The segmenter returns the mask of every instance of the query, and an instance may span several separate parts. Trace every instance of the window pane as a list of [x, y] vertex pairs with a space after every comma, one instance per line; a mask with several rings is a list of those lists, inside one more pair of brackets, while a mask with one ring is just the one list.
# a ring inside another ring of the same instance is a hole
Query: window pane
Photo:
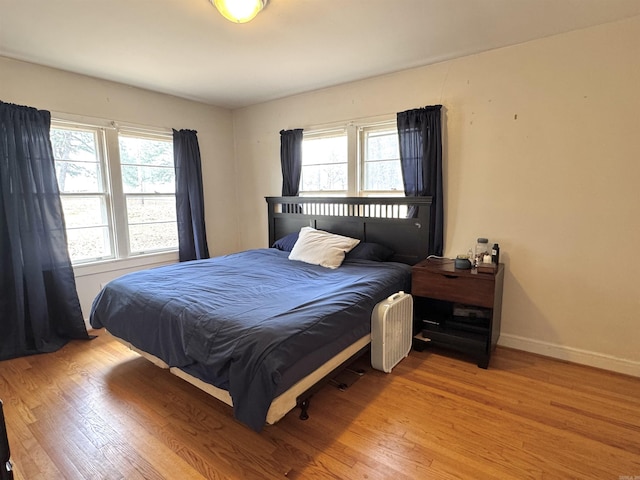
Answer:
[[103, 181], [100, 160], [97, 154], [97, 144], [96, 131], [52, 128], [50, 134], [54, 154], [57, 180], [60, 191], [64, 193], [103, 192]]
[[328, 165], [308, 166], [302, 166], [301, 183], [301, 191], [308, 191], [339, 190], [343, 191], [348, 189], [347, 177], [348, 173], [347, 168], [347, 164]]
[[108, 227], [95, 227], [78, 229], [72, 228], [67, 228], [68, 247], [71, 261], [78, 262], [112, 257], [112, 253]]
[[336, 135], [331, 136], [304, 138], [302, 145], [302, 168], [300, 188], [301, 192], [310, 191], [320, 192], [325, 191], [346, 191], [348, 187], [348, 159], [347, 138], [346, 134]]
[[145, 138], [132, 137], [119, 135], [120, 159], [122, 165], [128, 164], [143, 165], [164, 166], [173, 168], [174, 163], [173, 156], [173, 149], [171, 141], [154, 140]]
[[127, 197], [127, 206], [128, 224], [156, 222], [176, 221], [176, 204], [175, 197]]
[[108, 221], [105, 196], [76, 196], [60, 195], [66, 223], [69, 254], [72, 262], [91, 260], [99, 258], [108, 258], [113, 256]]
[[129, 227], [129, 234], [130, 248], [132, 253], [139, 253], [148, 252], [156, 250], [176, 248], [178, 244], [177, 223], [173, 222], [131, 225]]
[[318, 138], [304, 139], [302, 145], [302, 165], [332, 164], [339, 163], [347, 163], [347, 138], [345, 134], [344, 136], [338, 136]]
[[404, 188], [402, 178], [400, 162], [397, 160], [393, 161], [365, 162], [365, 190], [383, 190], [387, 191], [392, 190], [403, 192]]
[[133, 165], [123, 165], [121, 171], [122, 171], [123, 189], [125, 193], [171, 193], [175, 192], [175, 173], [174, 168]]
[[67, 228], [89, 227], [98, 226], [108, 226], [108, 220], [104, 197], [98, 196], [91, 197], [85, 196], [73, 196], [61, 195], [61, 199]]
[[402, 176], [398, 142], [398, 136], [395, 128], [388, 130], [381, 130], [365, 131], [365, 141], [363, 165], [363, 189], [367, 191], [375, 190], [378, 191], [394, 191], [403, 192], [404, 188], [402, 180]]
[[70, 161], [55, 161], [58, 184], [61, 193], [86, 193], [103, 192], [101, 172], [99, 163], [74, 162]]
[[130, 249], [132, 253], [139, 253], [178, 247], [175, 196], [128, 196], [126, 200], [129, 229], [129, 235]]
[[366, 161], [376, 160], [399, 159], [398, 137], [396, 132], [374, 133], [367, 134], [367, 154]]
[[98, 162], [96, 143], [96, 136], [94, 130], [76, 130], [51, 128], [50, 135], [53, 148], [54, 156], [56, 160], [70, 160], [90, 162]]

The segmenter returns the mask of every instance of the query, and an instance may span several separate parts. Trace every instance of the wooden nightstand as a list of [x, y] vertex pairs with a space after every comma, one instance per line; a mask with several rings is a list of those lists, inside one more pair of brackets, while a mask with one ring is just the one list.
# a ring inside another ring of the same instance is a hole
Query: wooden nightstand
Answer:
[[504, 275], [504, 265], [500, 264], [494, 273], [478, 273], [476, 269], [460, 270], [454, 268], [453, 260], [445, 259], [427, 259], [415, 265], [412, 270], [412, 287], [411, 292], [414, 298], [414, 310], [417, 327], [421, 333], [416, 338], [415, 345], [418, 349], [423, 347], [428, 343], [458, 350], [475, 358], [479, 367], [487, 369], [491, 353], [499, 339]]

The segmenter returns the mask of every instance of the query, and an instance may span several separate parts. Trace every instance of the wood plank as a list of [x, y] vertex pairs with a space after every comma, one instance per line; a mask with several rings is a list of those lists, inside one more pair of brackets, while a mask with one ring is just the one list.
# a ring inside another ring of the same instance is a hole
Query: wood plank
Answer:
[[73, 341], [58, 352], [0, 362], [0, 397], [3, 401], [17, 480], [105, 478], [150, 479], [251, 479], [362, 478], [375, 479], [452, 478], [514, 479], [529, 478], [614, 478], [640, 474], [640, 379], [498, 347], [487, 370], [480, 369], [467, 359], [429, 348], [422, 352], [413, 351], [388, 375], [360, 363], [367, 373], [344, 392], [328, 385], [312, 397], [309, 421], [298, 420], [298, 411], [292, 411], [277, 424], [256, 433], [236, 421], [228, 407], [193, 386], [146, 361], [100, 330], [97, 339], [89, 342]]

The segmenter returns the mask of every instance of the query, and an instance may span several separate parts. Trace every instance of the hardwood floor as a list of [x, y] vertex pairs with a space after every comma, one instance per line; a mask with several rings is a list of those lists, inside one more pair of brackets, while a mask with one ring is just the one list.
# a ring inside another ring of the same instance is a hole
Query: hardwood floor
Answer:
[[601, 479], [640, 478], [640, 379], [498, 347], [487, 370], [478, 369], [473, 363], [436, 351], [413, 352], [389, 374], [367, 368], [367, 373], [345, 392], [328, 385], [312, 398], [309, 421], [300, 421], [296, 409], [279, 422], [257, 434], [233, 419], [231, 409], [180, 379], [142, 359], [101, 330], [92, 342], [73, 341], [56, 353], [0, 362], [0, 397], [3, 401], [16, 479], [33, 480], [76, 479], [296, 479], [319, 478], [344, 479], [549, 479], [560, 478]]

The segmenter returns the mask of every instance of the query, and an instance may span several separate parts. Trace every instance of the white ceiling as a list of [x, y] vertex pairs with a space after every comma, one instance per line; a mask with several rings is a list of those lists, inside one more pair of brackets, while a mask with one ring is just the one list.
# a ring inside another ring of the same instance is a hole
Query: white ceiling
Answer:
[[234, 24], [223, 18], [208, 0], [0, 0], [0, 55], [175, 95], [227, 108], [236, 108], [316, 89], [432, 63], [633, 16], [640, 15], [640, 0], [271, 0], [265, 9], [249, 24]]

